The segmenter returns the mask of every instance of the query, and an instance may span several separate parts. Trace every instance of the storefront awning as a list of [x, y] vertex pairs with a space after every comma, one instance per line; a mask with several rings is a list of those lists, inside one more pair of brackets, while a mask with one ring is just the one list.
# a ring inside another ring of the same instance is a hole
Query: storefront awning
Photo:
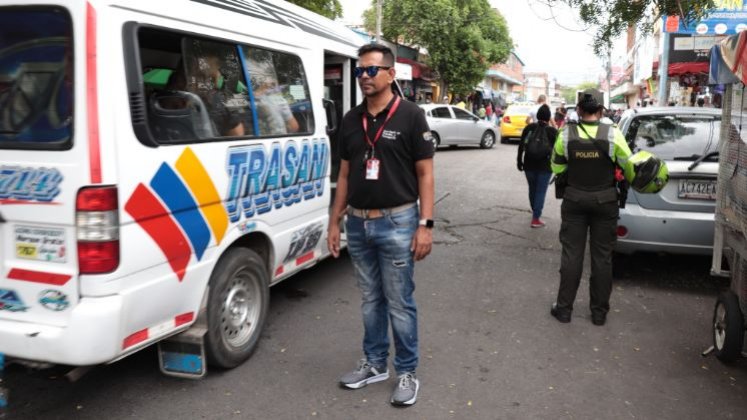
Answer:
[[[706, 74], [709, 73], [709, 62], [685, 62], [681, 63], [671, 63], [668, 68], [668, 77], [678, 76], [682, 75], [686, 73], [702, 73]], [[653, 74], [658, 74], [659, 62], [654, 62], [653, 70]]]
[[524, 85], [521, 81], [516, 79], [509, 76], [504, 73], [494, 69], [489, 69], [486, 73], [487, 76], [504, 80], [514, 85]]

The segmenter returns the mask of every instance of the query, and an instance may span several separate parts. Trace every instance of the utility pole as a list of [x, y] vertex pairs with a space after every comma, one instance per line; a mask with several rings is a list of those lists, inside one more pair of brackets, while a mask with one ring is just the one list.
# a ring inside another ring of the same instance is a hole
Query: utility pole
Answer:
[[611, 107], [611, 75], [612, 71], [611, 58], [611, 43], [608, 48], [607, 65], [607, 101], [606, 106], [609, 110]]
[[670, 33], [666, 31], [662, 31], [663, 43], [661, 57], [659, 65], [659, 75], [658, 98], [658, 106], [667, 106], [668, 98], [668, 91], [667, 87], [668, 81], [669, 51]]
[[376, 43], [380, 43], [380, 39], [382, 20], [382, 0], [377, 0], [376, 9], [376, 27], [375, 32], [376, 30], [375, 36], [374, 38]]

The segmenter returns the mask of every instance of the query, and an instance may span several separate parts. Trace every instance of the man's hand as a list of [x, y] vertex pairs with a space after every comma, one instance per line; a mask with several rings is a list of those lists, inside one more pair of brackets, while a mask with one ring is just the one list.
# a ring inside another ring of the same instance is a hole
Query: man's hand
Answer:
[[517, 161], [517, 167], [518, 171], [523, 171], [524, 169], [523, 163], [521, 161]]
[[339, 223], [332, 220], [330, 220], [330, 224], [328, 228], [327, 245], [330, 252], [334, 258], [338, 258], [340, 254], [340, 236], [341, 238]]
[[432, 229], [427, 228], [423, 226], [419, 226], [416, 231], [412, 241], [411, 250], [414, 254], [414, 260], [419, 261], [423, 259], [430, 254], [432, 247]]

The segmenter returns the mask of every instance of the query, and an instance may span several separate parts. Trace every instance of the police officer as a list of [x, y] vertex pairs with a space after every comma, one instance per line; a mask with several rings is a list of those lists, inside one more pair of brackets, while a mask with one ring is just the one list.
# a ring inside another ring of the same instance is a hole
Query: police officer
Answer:
[[[579, 123], [571, 122], [562, 129], [554, 145], [551, 167], [556, 176], [565, 173], [567, 181], [561, 209], [562, 222], [559, 236], [562, 247], [560, 286], [556, 302], [552, 305], [551, 313], [561, 324], [570, 322], [574, 302], [582, 274], [587, 235], [589, 236], [591, 257], [590, 300], [591, 318], [594, 325], [604, 325], [609, 308], [612, 277], [612, 254], [616, 239], [616, 229], [619, 210], [614, 161], [624, 169], [630, 166], [628, 162], [631, 152], [622, 133], [607, 119], [602, 117], [603, 107], [599, 91], [587, 90], [582, 95], [576, 108], [579, 118]], [[632, 170], [626, 170], [625, 174], [632, 174]]]

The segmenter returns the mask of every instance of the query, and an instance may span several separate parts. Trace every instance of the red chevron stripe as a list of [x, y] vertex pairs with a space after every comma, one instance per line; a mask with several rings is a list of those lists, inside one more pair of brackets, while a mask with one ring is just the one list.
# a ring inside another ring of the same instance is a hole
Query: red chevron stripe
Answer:
[[189, 243], [170, 215], [168, 211], [144, 184], [139, 184], [125, 205], [125, 209], [156, 243], [166, 257], [172, 269], [180, 281], [183, 279], [188, 264], [191, 257], [191, 249]]

